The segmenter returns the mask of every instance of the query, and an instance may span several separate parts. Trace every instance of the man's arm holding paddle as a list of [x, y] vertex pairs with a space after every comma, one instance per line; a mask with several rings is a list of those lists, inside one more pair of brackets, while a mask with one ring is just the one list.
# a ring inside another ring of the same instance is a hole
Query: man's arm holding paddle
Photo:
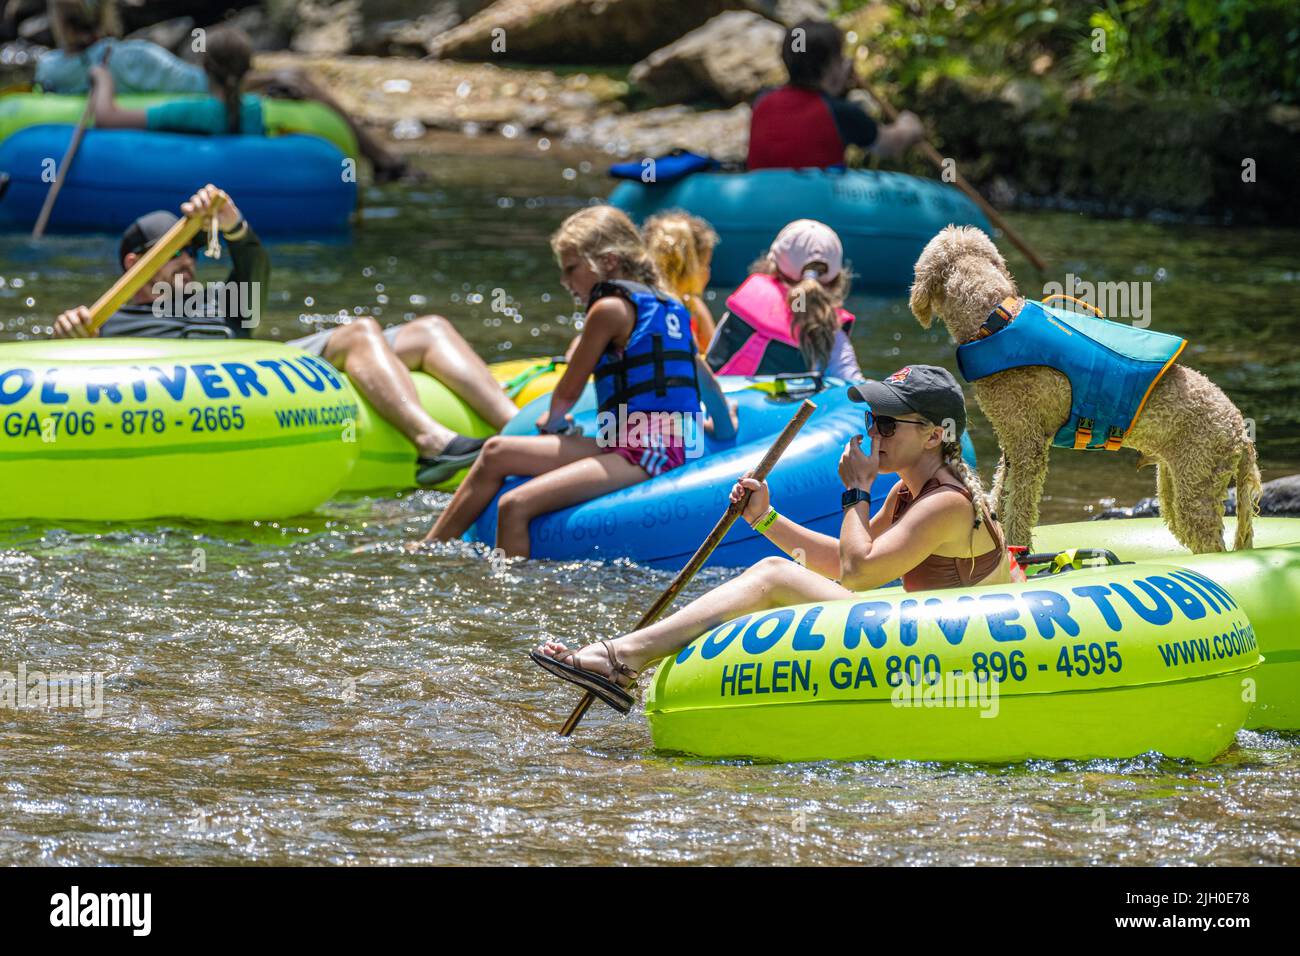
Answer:
[[[228, 236], [228, 242], [236, 242], [239, 232], [248, 230], [238, 209], [228, 195], [210, 183], [180, 206], [183, 217], [178, 223], [188, 234], [176, 249], [168, 251], [166, 256], [153, 256], [154, 250], [127, 253], [122, 263], [125, 273], [113, 287], [120, 290], [126, 282], [132, 289], [122, 302], [133, 301], [139, 304], [148, 304], [154, 300], [153, 287], [159, 269], [182, 255], [189, 256], [185, 246], [214, 213], [223, 232], [235, 231]], [[102, 315], [93, 307], [82, 305], [59, 314], [55, 321], [52, 334], [56, 338], [84, 338], [97, 336], [101, 325], [119, 306]], [[232, 280], [245, 277], [238, 275], [240, 264], [237, 258]], [[257, 265], [253, 261], [246, 269]], [[192, 256], [188, 265], [192, 269]]]

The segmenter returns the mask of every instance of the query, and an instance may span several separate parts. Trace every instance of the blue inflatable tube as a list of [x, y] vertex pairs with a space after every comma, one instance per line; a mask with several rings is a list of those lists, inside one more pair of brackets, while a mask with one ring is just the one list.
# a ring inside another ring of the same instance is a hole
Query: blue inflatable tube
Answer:
[[[684, 566], [727, 507], [729, 492], [736, 478], [755, 467], [806, 396], [819, 406], [769, 476], [773, 503], [783, 515], [815, 530], [838, 537], [841, 518], [840, 496], [843, 490], [836, 468], [846, 442], [864, 429], [863, 406], [849, 401], [845, 383], [829, 378], [827, 388], [814, 395], [773, 395], [771, 378], [721, 377], [724, 390], [739, 406], [739, 430], [734, 439], [722, 442], [703, 435], [703, 454], [660, 477], [533, 520], [530, 530], [531, 557], [550, 560], [627, 559], [646, 566], [674, 570]], [[739, 520], [710, 557], [708, 565], [739, 567], [782, 552]], [[504, 429], [502, 434], [535, 435], [535, 421], [549, 405], [549, 394], [530, 402]], [[586, 435], [598, 435], [593, 387], [589, 385], [572, 413]], [[466, 535], [466, 539], [495, 546], [497, 508], [495, 500]], [[881, 475], [872, 488], [871, 510], [878, 510], [897, 476]], [[967, 436], [962, 436], [967, 459], [973, 463], [974, 455]], [[525, 481], [516, 477], [507, 483], [503, 492]]]
[[[119, 232], [138, 216], [156, 209], [175, 210], [199, 188], [210, 181], [228, 192], [260, 235], [309, 236], [344, 233], [356, 202], [356, 182], [345, 181], [344, 155], [332, 143], [313, 135], [256, 136], [204, 136], [133, 130], [88, 130], [52, 213], [50, 232]], [[26, 127], [0, 142], [0, 172], [9, 175], [8, 187], [0, 201], [0, 228], [31, 230], [49, 189], [47, 159], [59, 162], [67, 147], [74, 127], [62, 124]]]
[[911, 283], [915, 261], [930, 238], [949, 224], [976, 226], [992, 234], [986, 217], [968, 197], [947, 184], [898, 173], [867, 170], [771, 169], [743, 173], [698, 172], [671, 183], [621, 182], [608, 200], [640, 223], [653, 213], [680, 208], [707, 220], [721, 237], [713, 257], [712, 284], [734, 287], [744, 280], [753, 261], [765, 252], [781, 228], [794, 219], [811, 218], [827, 223], [839, 234], [854, 275], [854, 291], [892, 294], [905, 290]]

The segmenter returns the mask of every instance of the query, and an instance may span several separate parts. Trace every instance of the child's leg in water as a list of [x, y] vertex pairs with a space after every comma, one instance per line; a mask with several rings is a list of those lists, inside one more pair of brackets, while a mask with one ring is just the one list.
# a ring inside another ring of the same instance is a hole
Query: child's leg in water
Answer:
[[578, 436], [537, 435], [533, 436], [495, 436], [488, 439], [465, 479], [427, 536], [425, 540], [444, 541], [459, 538], [489, 505], [509, 475], [537, 476], [598, 454], [600, 450], [594, 438]]
[[532, 519], [646, 480], [649, 476], [644, 469], [615, 454], [598, 454], [547, 472], [503, 495], [498, 508], [497, 546], [508, 556], [528, 557], [530, 553], [529, 525]]

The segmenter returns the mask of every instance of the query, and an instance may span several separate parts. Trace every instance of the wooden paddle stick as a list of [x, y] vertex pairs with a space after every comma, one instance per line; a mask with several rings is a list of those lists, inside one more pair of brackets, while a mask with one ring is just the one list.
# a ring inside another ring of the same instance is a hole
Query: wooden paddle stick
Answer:
[[[636, 625], [636, 631], [656, 621], [678, 594], [695, 575], [728, 532], [748, 503], [751, 494], [747, 490], [738, 501], [731, 503], [703, 543], [688, 562], [678, 573], [668, 587], [643, 615]], [[761, 482], [765, 480], [789, 445], [817, 407], [813, 402], [805, 400], [752, 473], [752, 477]], [[560, 735], [567, 737], [571, 734], [596, 698], [587, 691], [559, 730]]]
[[223, 196], [214, 196], [207, 211], [203, 213], [187, 216], [179, 220], [118, 279], [110, 289], [94, 303], [90, 310], [91, 318], [88, 329], [92, 331], [99, 328], [105, 321], [136, 294], [158, 269], [189, 243], [210, 217], [214, 217], [224, 201]]
[[[39, 239], [43, 236], [56, 201], [78, 151], [82, 139], [94, 111], [94, 91], [93, 84], [88, 91], [85, 109], [73, 133], [68, 147], [56, 172], [55, 179], [45, 199], [32, 233], [32, 239]], [[107, 66], [112, 48], [105, 52], [102, 64]]]
[[68, 146], [55, 174], [55, 178], [45, 198], [32, 232], [32, 239], [40, 239], [43, 235], [64, 182], [68, 175], [93, 112], [93, 97], [88, 96], [85, 109], [73, 133]]
[[[1044, 272], [1048, 266], [1042, 258], [1003, 218], [984, 198], [974, 187], [969, 184], [954, 166], [952, 170], [955, 185], [974, 201], [997, 228], [1001, 229], [1010, 241], [1027, 257], [1037, 270]], [[892, 105], [867, 84], [859, 79], [859, 85], [881, 108], [890, 122], [897, 122], [899, 114]], [[944, 159], [928, 139], [923, 139], [919, 144], [924, 154], [941, 172], [946, 170]]]

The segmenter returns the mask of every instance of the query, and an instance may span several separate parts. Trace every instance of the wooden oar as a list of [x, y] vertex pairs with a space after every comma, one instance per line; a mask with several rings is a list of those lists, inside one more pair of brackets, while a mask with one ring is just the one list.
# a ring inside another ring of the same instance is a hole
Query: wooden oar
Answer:
[[[86, 129], [94, 111], [94, 90], [93, 83], [88, 91], [86, 105], [80, 120], [75, 128], [68, 147], [56, 172], [55, 179], [45, 199], [32, 233], [32, 239], [40, 239], [43, 235], [65, 179], [75, 158]], [[101, 65], [107, 65], [111, 51], [111, 47], [105, 54]]]
[[93, 111], [93, 97], [88, 97], [86, 107], [75, 129], [61, 162], [56, 171], [55, 178], [48, 191], [32, 232], [32, 239], [40, 239], [44, 233], [56, 201], [73, 162]]
[[[695, 575], [728, 532], [749, 501], [750, 492], [746, 491], [738, 501], [731, 503], [703, 543], [690, 560], [678, 573], [668, 587], [645, 613], [633, 629], [638, 630], [654, 622], [672, 602], [677, 595]], [[791, 442], [817, 407], [813, 402], [805, 400], [753, 472], [752, 477], [759, 481], [764, 481]], [[566, 737], [571, 734], [596, 698], [587, 691], [560, 729], [559, 734]]]
[[[976, 203], [995, 226], [1002, 230], [1009, 240], [1027, 257], [1037, 270], [1044, 272], [1048, 265], [1037, 252], [1023, 239], [961, 174], [954, 166], [952, 170], [955, 184], [960, 189]], [[892, 105], [867, 83], [859, 78], [858, 84], [881, 108], [890, 122], [897, 122], [899, 114]], [[927, 138], [921, 140], [920, 145], [923, 152], [941, 172], [945, 170], [945, 160]]]
[[89, 331], [94, 331], [138, 292], [160, 267], [172, 258], [176, 252], [186, 246], [204, 225], [205, 221], [215, 216], [225, 199], [219, 195], [214, 197], [205, 213], [191, 215], [180, 219], [117, 280], [112, 287], [90, 307], [91, 318], [87, 327]]

